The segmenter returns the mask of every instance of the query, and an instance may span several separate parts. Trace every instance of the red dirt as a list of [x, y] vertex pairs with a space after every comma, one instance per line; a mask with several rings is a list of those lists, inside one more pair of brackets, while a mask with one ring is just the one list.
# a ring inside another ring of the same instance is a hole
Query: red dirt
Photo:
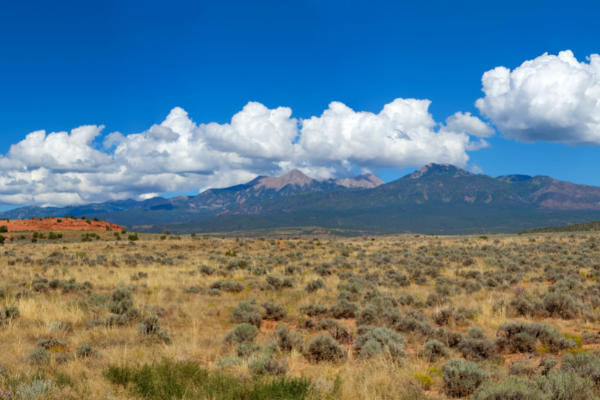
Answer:
[[76, 220], [69, 218], [59, 218], [63, 222], [58, 222], [58, 218], [34, 218], [36, 219], [16, 220], [0, 220], [0, 226], [7, 226], [8, 232], [23, 231], [35, 231], [42, 230], [46, 231], [57, 230], [99, 230], [106, 231], [107, 225], [113, 231], [122, 231], [123, 227], [104, 221], [94, 221], [90, 220], [90, 223], [80, 219]]

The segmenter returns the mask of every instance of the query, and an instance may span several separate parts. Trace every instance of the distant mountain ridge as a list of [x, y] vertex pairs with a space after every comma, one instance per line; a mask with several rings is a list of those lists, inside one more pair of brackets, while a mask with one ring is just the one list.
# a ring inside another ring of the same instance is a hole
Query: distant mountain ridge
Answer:
[[84, 205], [75, 205], [63, 207], [46, 207], [28, 206], [1, 213], [0, 218], [21, 219], [36, 217], [74, 215], [75, 216], [104, 214], [111, 217], [116, 213], [129, 212], [140, 210], [153, 211], [169, 211], [188, 206], [190, 213], [209, 214], [214, 211], [223, 209], [234, 205], [308, 192], [323, 192], [335, 190], [354, 189], [370, 189], [385, 183], [371, 174], [361, 175], [344, 179], [330, 179], [318, 180], [309, 177], [297, 169], [295, 169], [279, 177], [260, 176], [247, 183], [221, 189], [210, 189], [195, 196], [179, 196], [168, 199], [157, 197], [141, 201], [130, 199], [109, 201], [102, 203], [95, 203]]
[[586, 223], [555, 227], [538, 229], [529, 231], [519, 232], [524, 234], [531, 233], [554, 233], [575, 232], [596, 231], [600, 231], [600, 221], [592, 221]]
[[258, 177], [247, 183], [221, 189], [210, 189], [194, 197], [183, 196], [167, 199], [159, 197], [142, 201], [127, 200], [60, 208], [25, 207], [0, 214], [0, 218], [28, 218], [32, 216], [67, 215], [97, 217], [138, 230], [157, 231], [168, 229], [174, 232], [219, 232], [306, 226], [351, 230], [359, 232], [397, 232], [448, 233], [511, 232], [579, 223], [600, 219], [600, 188], [561, 181], [545, 176], [510, 175], [495, 177], [473, 173], [449, 164], [435, 164], [431, 163], [395, 181], [386, 184], [372, 175], [363, 175], [348, 179], [332, 180], [319, 180], [311, 178], [296, 169], [280, 177]]

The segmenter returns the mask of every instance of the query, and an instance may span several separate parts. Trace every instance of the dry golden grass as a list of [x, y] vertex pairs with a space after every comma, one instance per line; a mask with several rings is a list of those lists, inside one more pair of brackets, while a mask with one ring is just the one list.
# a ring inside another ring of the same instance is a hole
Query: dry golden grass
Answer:
[[[311, 267], [339, 256], [339, 241], [356, 248], [347, 259], [357, 263], [351, 272], [357, 273], [361, 266], [356, 257], [359, 244], [368, 256], [374, 252], [398, 249], [397, 243], [412, 251], [430, 243], [459, 248], [484, 244], [474, 237], [466, 244], [461, 237], [377, 237], [374, 241], [361, 238], [329, 240], [311, 250], [301, 248], [312, 240], [291, 240], [303, 254], [303, 260], [312, 264], [295, 275], [295, 288], [274, 291], [260, 291], [255, 283], [264, 281], [264, 277], [253, 276], [248, 270], [235, 270], [226, 277], [201, 275], [196, 269], [201, 263], [219, 269], [219, 259], [227, 251], [236, 251], [238, 257], [249, 256], [252, 263], [261, 264], [260, 257], [286, 256], [291, 250], [284, 241], [245, 239], [193, 238], [187, 236], [177, 240], [160, 240], [158, 235], [140, 234], [140, 240], [130, 245], [126, 240], [116, 241], [111, 232], [99, 232], [102, 239], [80, 244], [78, 232], [64, 232], [66, 238], [59, 242], [39, 241], [35, 243], [20, 241], [7, 242], [0, 250], [0, 281], [9, 295], [0, 301], [1, 306], [18, 306], [21, 316], [0, 328], [0, 368], [7, 373], [0, 377], [0, 387], [9, 388], [8, 376], [28, 380], [39, 372], [39, 367], [25, 361], [40, 338], [55, 338], [67, 343], [66, 353], [71, 356], [82, 343], [89, 343], [99, 351], [100, 357], [83, 360], [75, 358], [61, 364], [53, 362], [43, 368], [46, 376], [53, 380], [61, 374], [68, 376], [73, 383], [54, 393], [54, 398], [119, 399], [133, 398], [123, 389], [112, 385], [101, 375], [108, 365], [143, 364], [163, 359], [190, 360], [210, 369], [217, 369], [216, 360], [234, 355], [232, 347], [223, 345], [223, 336], [236, 325], [229, 321], [229, 310], [243, 300], [273, 301], [288, 310], [288, 316], [282, 321], [294, 330], [302, 317], [298, 308], [310, 304], [332, 305], [337, 301], [337, 285], [343, 282], [337, 274], [320, 278]], [[331, 387], [337, 376], [342, 378], [341, 399], [399, 399], [408, 387], [416, 385], [414, 375], [420, 373], [431, 374], [435, 382], [428, 396], [443, 399], [441, 377], [428, 372], [432, 367], [441, 368], [445, 360], [431, 363], [415, 356], [425, 340], [409, 333], [406, 337], [407, 357], [402, 365], [396, 365], [383, 358], [361, 361], [357, 360], [350, 344], [346, 345], [350, 353], [348, 361], [340, 365], [326, 363], [310, 364], [298, 350], [287, 356], [290, 376], [308, 376], [324, 391]], [[15, 294], [30, 287], [32, 280], [43, 278], [75, 279], [78, 284], [88, 280], [93, 286], [91, 293], [108, 295], [117, 287], [135, 285], [135, 306], [147, 314], [160, 309], [160, 326], [171, 335], [172, 344], [150, 343], [139, 334], [135, 324], [124, 327], [85, 327], [93, 319], [107, 316], [110, 312], [100, 310], [96, 315], [76, 302], [87, 298], [86, 294], [66, 293], [56, 290], [35, 294], [30, 298], [15, 299]], [[514, 293], [483, 290], [472, 295], [462, 294], [451, 297], [450, 306], [480, 309], [479, 316], [465, 324], [449, 327], [465, 333], [471, 326], [480, 326], [489, 337], [494, 337], [499, 325], [509, 319], [504, 311], [493, 311], [493, 303], [502, 298], [512, 299]], [[216, 297], [185, 293], [185, 289], [195, 285], [203, 290], [219, 279], [238, 281], [251, 288], [237, 294], [226, 293]], [[435, 288], [430, 278], [428, 284], [381, 288], [394, 297], [410, 294], [423, 303]], [[597, 322], [545, 320], [563, 331], [599, 330]], [[257, 341], [261, 346], [272, 340], [271, 333], [277, 323], [265, 322]], [[303, 290], [308, 281], [322, 278], [328, 288], [310, 294]], [[498, 236], [502, 246], [527, 244], [527, 238], [516, 236]], [[247, 362], [228, 371], [236, 376], [250, 380], [251, 374]], [[493, 268], [488, 260], [478, 259], [468, 269], [483, 273]], [[43, 261], [54, 252], [66, 255], [59, 263], [44, 270]], [[148, 255], [158, 258], [171, 258], [174, 265], [142, 261]], [[84, 260], [95, 260], [100, 254], [107, 257], [106, 263], [90, 266]], [[71, 330], [53, 330], [51, 325], [57, 322], [69, 323]], [[452, 268], [446, 268], [442, 274], [454, 278], [456, 262], [449, 262]], [[137, 260], [138, 266], [128, 266], [122, 257], [127, 254]], [[131, 276], [139, 272], [147, 272], [148, 278], [132, 281]], [[545, 283], [528, 284], [528, 290], [544, 290]], [[284, 266], [277, 266], [270, 274], [284, 277]], [[431, 307], [423, 310], [430, 316], [441, 307]], [[303, 334], [306, 339], [317, 333], [306, 330]], [[355, 321], [342, 321], [351, 328]], [[541, 275], [539, 270], [529, 275]]]

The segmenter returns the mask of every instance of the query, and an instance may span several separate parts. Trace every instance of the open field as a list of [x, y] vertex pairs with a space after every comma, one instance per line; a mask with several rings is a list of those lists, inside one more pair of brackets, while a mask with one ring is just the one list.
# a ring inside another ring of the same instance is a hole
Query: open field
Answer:
[[[401, 236], [346, 238], [228, 238], [139, 234], [130, 242], [129, 235], [101, 230], [92, 235], [65, 230], [60, 240], [39, 239], [6, 241], [0, 249], [0, 391], [0, 399], [269, 399], [435, 399], [458, 398], [480, 399], [529, 398], [593, 399], [600, 391], [600, 358], [595, 354], [600, 342], [600, 284], [600, 237], [598, 233], [429, 237]], [[565, 389], [564, 397], [550, 396]]]

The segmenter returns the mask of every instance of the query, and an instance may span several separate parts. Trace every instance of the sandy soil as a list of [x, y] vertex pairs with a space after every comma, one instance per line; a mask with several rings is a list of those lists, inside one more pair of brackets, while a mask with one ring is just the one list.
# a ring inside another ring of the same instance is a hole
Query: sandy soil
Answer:
[[[115, 224], [111, 224], [105, 221], [89, 221], [90, 223], [80, 219], [76, 220], [68, 218], [43, 218], [45, 219], [35, 218], [37, 219], [15, 220], [0, 220], [0, 226], [7, 226], [8, 232], [23, 231], [35, 231], [42, 230], [46, 231], [57, 230], [101, 230], [105, 231], [107, 226], [113, 231], [123, 231], [122, 227]], [[61, 223], [57, 221], [61, 219]]]

